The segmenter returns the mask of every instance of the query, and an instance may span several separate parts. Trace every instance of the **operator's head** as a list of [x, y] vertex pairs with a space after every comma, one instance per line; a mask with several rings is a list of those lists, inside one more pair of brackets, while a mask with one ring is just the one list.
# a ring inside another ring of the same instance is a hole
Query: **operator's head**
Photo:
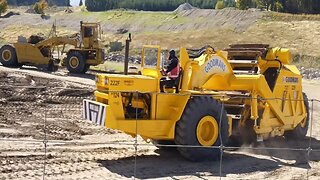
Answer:
[[170, 49], [169, 54], [171, 55], [169, 56], [174, 55], [175, 55], [175, 50], [174, 49]]
[[170, 49], [169, 54], [169, 56], [168, 60], [170, 60], [170, 59], [175, 57], [176, 55], [175, 54], [175, 50], [174, 49]]

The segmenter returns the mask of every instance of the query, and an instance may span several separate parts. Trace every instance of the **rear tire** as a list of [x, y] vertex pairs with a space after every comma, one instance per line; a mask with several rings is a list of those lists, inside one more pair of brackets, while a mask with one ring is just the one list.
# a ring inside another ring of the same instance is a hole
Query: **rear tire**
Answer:
[[16, 51], [14, 47], [10, 45], [3, 45], [5, 46], [1, 47], [0, 52], [0, 61], [3, 66], [10, 67], [15, 67], [19, 65], [17, 59]]
[[67, 68], [69, 72], [74, 73], [84, 73], [84, 71], [86, 67], [85, 60], [83, 56], [80, 52], [76, 51], [72, 51], [68, 53], [68, 55], [66, 59], [66, 63], [65, 63]]
[[[193, 161], [200, 161], [217, 158], [220, 154], [220, 148], [205, 148], [205, 147], [215, 146], [219, 146], [222, 144], [227, 145], [229, 124], [228, 123], [226, 111], [221, 108], [223, 108], [221, 104], [211, 97], [205, 96], [191, 98], [188, 103], [180, 120], [177, 122], [175, 136], [175, 142], [177, 145], [200, 146], [205, 146], [203, 147], [179, 147], [177, 148], [181, 155], [187, 159]], [[221, 121], [219, 120], [221, 115]]]
[[285, 137], [288, 139], [304, 139], [306, 137], [309, 125], [310, 117], [309, 107], [309, 103], [307, 95], [304, 92], [303, 95], [303, 99], [305, 107], [307, 114], [306, 119], [304, 120], [299, 124], [293, 130], [285, 132]]

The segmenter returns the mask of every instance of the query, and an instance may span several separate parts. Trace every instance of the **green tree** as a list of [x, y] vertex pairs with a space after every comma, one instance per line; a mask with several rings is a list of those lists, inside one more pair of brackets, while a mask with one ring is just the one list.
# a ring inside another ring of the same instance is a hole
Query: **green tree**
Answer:
[[87, 7], [88, 11], [102, 11], [112, 9], [124, 8], [125, 9], [145, 10], [154, 11], [170, 11], [174, 10], [181, 4], [187, 2], [196, 7], [209, 9], [210, 8], [215, 7], [216, 1], [217, 0], [85, 0], [85, 4]]
[[286, 3], [286, 12], [293, 13], [299, 13], [300, 9], [299, 11], [300, 7], [299, 9], [300, 5], [300, 0], [287, 0]]
[[228, 7], [235, 7], [236, 5], [236, 4], [235, 0], [225, 0], [224, 3], [225, 1], [225, 6]]
[[223, 9], [225, 7], [224, 2], [223, 0], [219, 0], [219, 2], [218, 0], [215, 6], [215, 9]]
[[83, 4], [83, 2], [84, 1], [80, 0], [79, 5], [80, 6], [84, 5]]
[[35, 3], [33, 7], [34, 11], [38, 14], [44, 14], [44, 10], [48, 7], [48, 4], [46, 0], [39, 0], [39, 2]]
[[0, 0], [0, 17], [2, 13], [6, 12], [6, 11], [8, 7], [8, 5], [7, 0]]
[[245, 10], [252, 7], [256, 7], [254, 5], [255, 3], [251, 0], [237, 0], [236, 5], [238, 9]]
[[281, 3], [282, 2], [276, 2], [275, 5], [275, 9], [274, 10], [278, 12], [283, 12], [283, 7]]
[[284, 1], [280, 0], [256, 0], [257, 6], [258, 8], [274, 11], [282, 11], [283, 7], [282, 2]]
[[257, 8], [262, 9], [268, 10], [269, 4], [269, 0], [256, 0], [257, 6]]

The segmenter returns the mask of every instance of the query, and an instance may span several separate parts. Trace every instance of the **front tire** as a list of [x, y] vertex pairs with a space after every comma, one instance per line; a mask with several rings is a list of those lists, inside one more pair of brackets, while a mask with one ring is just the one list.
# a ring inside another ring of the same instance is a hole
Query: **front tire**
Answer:
[[3, 66], [10, 67], [14, 67], [19, 65], [18, 62], [15, 48], [13, 46], [9, 45], [3, 45], [5, 46], [1, 47], [0, 52], [0, 61]]
[[90, 65], [86, 64], [84, 69], [82, 73], [86, 73], [90, 68]]
[[175, 142], [177, 145], [198, 146], [204, 146], [202, 147], [178, 147], [178, 150], [182, 156], [189, 160], [194, 161], [200, 161], [217, 158], [221, 152], [219, 148], [206, 148], [204, 147], [219, 146], [223, 144], [227, 145], [228, 136], [228, 132], [229, 126], [226, 112], [221, 104], [211, 97], [205, 96], [198, 97], [192, 97], [189, 101], [180, 120], [177, 122], [175, 136]]
[[74, 73], [84, 73], [86, 67], [85, 60], [83, 56], [80, 52], [74, 51], [70, 51], [72, 52], [69, 52], [67, 57], [66, 59], [66, 63], [65, 63], [67, 68], [69, 72]]

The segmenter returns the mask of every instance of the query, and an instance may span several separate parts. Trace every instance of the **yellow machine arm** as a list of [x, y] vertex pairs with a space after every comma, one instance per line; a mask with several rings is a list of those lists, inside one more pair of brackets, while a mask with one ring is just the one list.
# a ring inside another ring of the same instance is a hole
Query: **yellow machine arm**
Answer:
[[52, 38], [46, 39], [36, 44], [35, 46], [38, 48], [46, 46], [49, 47], [47, 46], [51, 47], [55, 46], [64, 45], [68, 44], [74, 46], [74, 47], [78, 47], [80, 43], [80, 42], [79, 38], [63, 37], [50, 37]]

